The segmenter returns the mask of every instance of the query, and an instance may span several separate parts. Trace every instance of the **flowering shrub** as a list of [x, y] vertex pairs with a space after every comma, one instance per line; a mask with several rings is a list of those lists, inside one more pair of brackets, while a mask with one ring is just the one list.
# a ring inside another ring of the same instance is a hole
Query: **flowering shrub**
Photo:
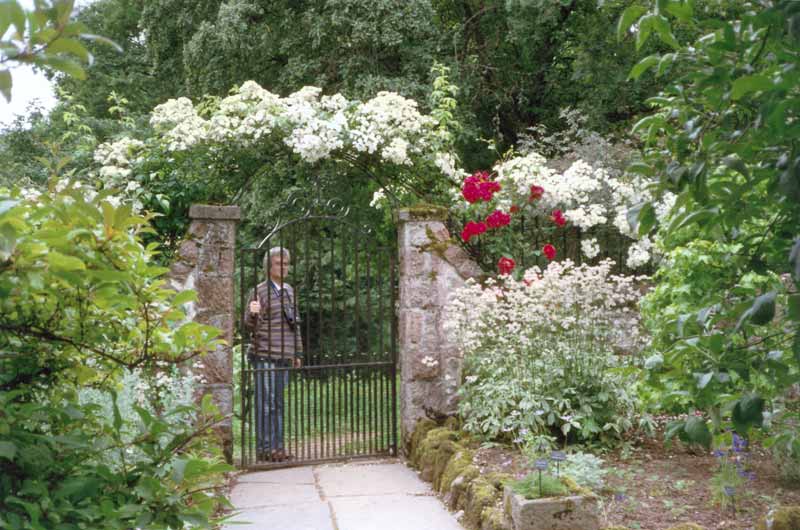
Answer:
[[[271, 93], [254, 82], [246, 82], [226, 98], [207, 98], [196, 104], [186, 98], [171, 99], [153, 110], [147, 130], [129, 130], [95, 149], [91, 174], [99, 188], [111, 189], [130, 200], [136, 211], [146, 210], [160, 214], [151, 224], [157, 232], [145, 240], [161, 243], [167, 259], [185, 233], [188, 210], [192, 203], [227, 203], [235, 197], [253, 226], [264, 225], [282, 204], [301, 195], [338, 197], [367, 222], [389, 232], [389, 207], [423, 199], [432, 203], [449, 194], [463, 176], [452, 148], [452, 115], [448, 109], [454, 102], [445, 74], [440, 70], [434, 82], [439, 97], [430, 103], [431, 114], [420, 112], [415, 101], [385, 91], [366, 101], [350, 100], [339, 94], [322, 95], [320, 88], [308, 87], [284, 97]], [[314, 165], [313, 170], [297, 171], [295, 166]]]
[[[233, 94], [221, 100], [218, 106], [207, 117], [186, 97], [170, 100], [156, 107], [151, 116], [150, 122], [169, 151], [184, 151], [200, 145], [217, 145], [251, 147], [265, 139], [278, 139], [305, 162], [311, 163], [348, 153], [353, 156], [376, 154], [381, 162], [404, 166], [414, 166], [414, 160], [423, 158], [449, 176], [460, 174], [452, 156], [438, 150], [443, 141], [436, 119], [418, 112], [417, 103], [392, 92], [381, 92], [367, 102], [351, 101], [338, 94], [326, 96], [316, 87], [306, 87], [286, 97], [281, 97], [266, 90], [253, 81], [247, 81]], [[126, 175], [130, 172], [131, 156], [144, 145], [128, 137], [98, 147], [95, 158], [102, 165], [100, 176]]]
[[508, 275], [481, 285], [472, 281], [456, 292], [447, 307], [446, 328], [463, 353], [465, 381], [461, 388], [460, 410], [467, 430], [492, 438], [501, 437], [516, 439], [522, 436], [549, 434], [553, 431], [582, 440], [615, 438], [629, 428], [636, 408], [631, 371], [616, 350], [632, 351], [640, 348], [646, 339], [640, 334], [638, 316], [633, 306], [640, 297], [635, 284], [639, 278], [610, 275], [612, 262], [606, 259], [595, 266], [574, 264], [568, 261], [553, 262], [544, 270], [534, 267], [525, 271], [520, 281]]
[[[526, 215], [529, 219], [538, 218], [546, 222], [539, 228], [545, 240], [549, 235], [553, 240], [543, 248], [533, 250], [534, 255], [543, 255], [551, 261], [557, 255], [557, 247], [553, 244], [557, 230], [578, 228], [588, 237], [581, 242], [581, 251], [587, 259], [597, 258], [600, 250], [596, 234], [600, 228], [614, 231], [630, 239], [626, 262], [629, 268], [640, 268], [651, 260], [652, 241], [646, 237], [640, 238], [628, 220], [628, 211], [635, 205], [651, 198], [643, 180], [624, 180], [620, 173], [608, 171], [602, 167], [593, 167], [581, 160], [576, 161], [563, 172], [556, 171], [548, 166], [545, 158], [534, 152], [504, 160], [495, 165], [491, 174], [482, 170], [464, 179], [461, 194], [466, 203], [460, 204], [467, 215], [481, 221], [470, 221], [461, 237], [467, 243], [472, 237], [484, 233], [474, 230], [474, 224], [484, 222], [490, 228], [500, 228], [510, 224], [515, 215]], [[507, 232], [491, 234], [495, 254], [513, 255], [518, 246]], [[657, 204], [656, 213], [662, 218], [672, 207], [675, 197], [667, 195]], [[531, 242], [521, 242], [529, 248]]]

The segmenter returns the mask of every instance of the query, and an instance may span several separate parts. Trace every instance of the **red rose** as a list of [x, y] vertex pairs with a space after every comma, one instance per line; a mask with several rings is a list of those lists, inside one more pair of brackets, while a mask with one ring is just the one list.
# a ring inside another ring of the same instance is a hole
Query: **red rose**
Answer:
[[476, 202], [481, 198], [481, 194], [479, 186], [477, 182], [470, 181], [471, 177], [467, 177], [467, 178], [462, 189], [462, 195], [467, 202], [472, 203]]
[[533, 201], [541, 198], [544, 192], [544, 188], [541, 187], [536, 185], [532, 185], [530, 189], [530, 193], [529, 202], [533, 202]]
[[515, 213], [519, 212], [519, 207], [516, 205], [512, 205], [510, 208], [510, 213]]
[[566, 220], [563, 216], [562, 212], [557, 209], [552, 212], [551, 218], [556, 225], [560, 227], [565, 225], [566, 224]]
[[541, 249], [548, 260], [553, 260], [556, 256], [556, 249], [553, 245], [549, 244], [547, 244]]
[[486, 230], [486, 225], [482, 222], [477, 222], [469, 221], [461, 233], [462, 240], [467, 243], [471, 237], [484, 233]]
[[501, 187], [500, 184], [494, 181], [489, 180], [481, 182], [479, 186], [481, 197], [484, 201], [490, 201], [492, 198], [494, 193], [500, 191]]
[[464, 179], [464, 183], [462, 187], [462, 195], [468, 203], [473, 203], [479, 200], [489, 201], [493, 198], [493, 194], [501, 189], [500, 184], [490, 179], [490, 174], [485, 171], [477, 171]]
[[501, 275], [506, 275], [511, 273], [515, 267], [515, 262], [512, 258], [502, 257], [498, 262], [498, 270]]
[[508, 225], [510, 222], [510, 215], [505, 213], [500, 210], [496, 210], [486, 218], [486, 223], [489, 228], [499, 228]]

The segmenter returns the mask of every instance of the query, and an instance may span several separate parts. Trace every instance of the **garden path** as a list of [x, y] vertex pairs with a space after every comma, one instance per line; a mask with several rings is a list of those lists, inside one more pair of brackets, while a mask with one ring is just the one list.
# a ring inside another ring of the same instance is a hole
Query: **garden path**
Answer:
[[436, 497], [429, 484], [422, 481], [415, 472], [396, 459], [310, 466], [249, 473], [240, 476], [231, 493], [231, 501], [238, 513], [225, 530], [413, 530], [462, 530], [461, 526]]

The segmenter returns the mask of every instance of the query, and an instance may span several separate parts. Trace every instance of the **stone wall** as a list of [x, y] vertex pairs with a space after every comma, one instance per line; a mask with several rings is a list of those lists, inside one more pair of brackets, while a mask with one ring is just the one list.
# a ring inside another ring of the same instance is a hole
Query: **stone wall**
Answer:
[[233, 411], [233, 378], [232, 350], [234, 326], [234, 267], [236, 228], [241, 215], [238, 206], [193, 205], [190, 209], [191, 224], [186, 238], [179, 248], [178, 254], [169, 274], [170, 286], [178, 291], [193, 289], [197, 291], [197, 300], [187, 307], [187, 317], [199, 323], [214, 326], [220, 329], [225, 343], [199, 360], [200, 366], [195, 372], [203, 382], [198, 389], [198, 398], [210, 392], [221, 413], [228, 418], [220, 425], [218, 432], [226, 459], [232, 463], [233, 451], [233, 438], [231, 418]]
[[399, 305], [398, 309], [399, 329], [399, 366], [401, 377], [400, 399], [403, 446], [407, 444], [418, 420], [425, 417], [437, 419], [456, 413], [457, 398], [456, 393], [461, 378], [461, 358], [455, 345], [449, 341], [443, 328], [444, 308], [451, 292], [463, 285], [466, 279], [480, 276], [482, 272], [478, 266], [469, 259], [465, 251], [452, 241], [445, 225], [447, 210], [431, 206], [422, 206], [402, 210], [397, 213], [399, 256]]

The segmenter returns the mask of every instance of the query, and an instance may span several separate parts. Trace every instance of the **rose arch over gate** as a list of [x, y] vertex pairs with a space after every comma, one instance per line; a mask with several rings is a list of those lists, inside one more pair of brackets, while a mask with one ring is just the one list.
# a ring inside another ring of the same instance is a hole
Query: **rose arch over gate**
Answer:
[[[456, 102], [443, 70], [435, 82], [431, 114], [420, 113], [415, 102], [385, 91], [366, 101], [348, 100], [340, 95], [322, 95], [320, 90], [310, 86], [283, 98], [249, 81], [228, 96], [210, 105], [195, 106], [187, 97], [169, 101], [153, 110], [151, 118], [152, 134], [143, 140], [124, 137], [99, 146], [94, 157], [101, 166], [97, 173], [106, 186], [122, 189], [134, 205], [145, 202], [144, 187], [126, 186], [129, 178], [158, 180], [165, 173], [197, 178], [197, 160], [215, 164], [217, 154], [222, 161], [235, 158], [237, 151], [251, 157], [258, 152], [264, 167], [253, 175], [239, 175], [237, 199], [250, 190], [254, 178], [262, 178], [270, 165], [270, 153], [289, 151], [300, 166], [330, 170], [338, 168], [361, 173], [381, 195], [384, 207], [389, 197], [394, 205], [415, 202], [424, 192], [457, 186], [463, 173], [451, 152], [453, 137], [446, 124]], [[201, 363], [203, 385], [198, 391], [212, 393], [222, 412], [231, 419], [234, 411], [232, 347], [237, 323], [234, 288], [240, 278], [234, 269], [237, 224], [242, 216], [237, 206], [194, 205], [190, 212], [191, 224], [187, 240], [180, 246], [170, 279], [174, 289], [196, 289], [199, 297], [186, 308], [193, 319], [222, 328], [225, 342]], [[402, 421], [397, 422], [405, 434], [411, 417], [439, 413], [429, 400], [450, 403], [453, 399], [431, 398], [453, 393], [428, 389], [433, 381], [448, 376], [448, 385], [456, 385], [454, 367], [437, 353], [443, 337], [437, 308], [443, 303], [447, 290], [436, 282], [437, 271], [414, 269], [411, 283], [398, 279], [396, 310], [400, 308], [397, 351], [400, 370]], [[398, 215], [400, 250], [398, 265], [415, 262], [424, 255], [434, 270], [439, 254], [408, 239], [408, 226], [426, 231], [418, 212], [407, 218]], [[227, 459], [234, 460], [234, 421], [227, 421], [219, 427]], [[407, 344], [414, 349], [417, 361], [406, 366], [403, 354]], [[420, 301], [420, 292], [437, 293], [435, 299]], [[414, 395], [427, 392], [427, 399], [418, 402]], [[421, 382], [414, 391], [408, 390], [412, 381]], [[425, 285], [425, 273], [428, 279], [437, 285]], [[166, 165], [164, 173], [152, 169]], [[299, 187], [308, 186], [309, 182], [296, 182]], [[410, 296], [416, 297], [413, 303], [403, 300]], [[419, 304], [418, 312], [403, 313], [414, 308]], [[408, 241], [409, 248], [404, 250], [402, 241]], [[304, 375], [313, 369], [306, 366]]]

